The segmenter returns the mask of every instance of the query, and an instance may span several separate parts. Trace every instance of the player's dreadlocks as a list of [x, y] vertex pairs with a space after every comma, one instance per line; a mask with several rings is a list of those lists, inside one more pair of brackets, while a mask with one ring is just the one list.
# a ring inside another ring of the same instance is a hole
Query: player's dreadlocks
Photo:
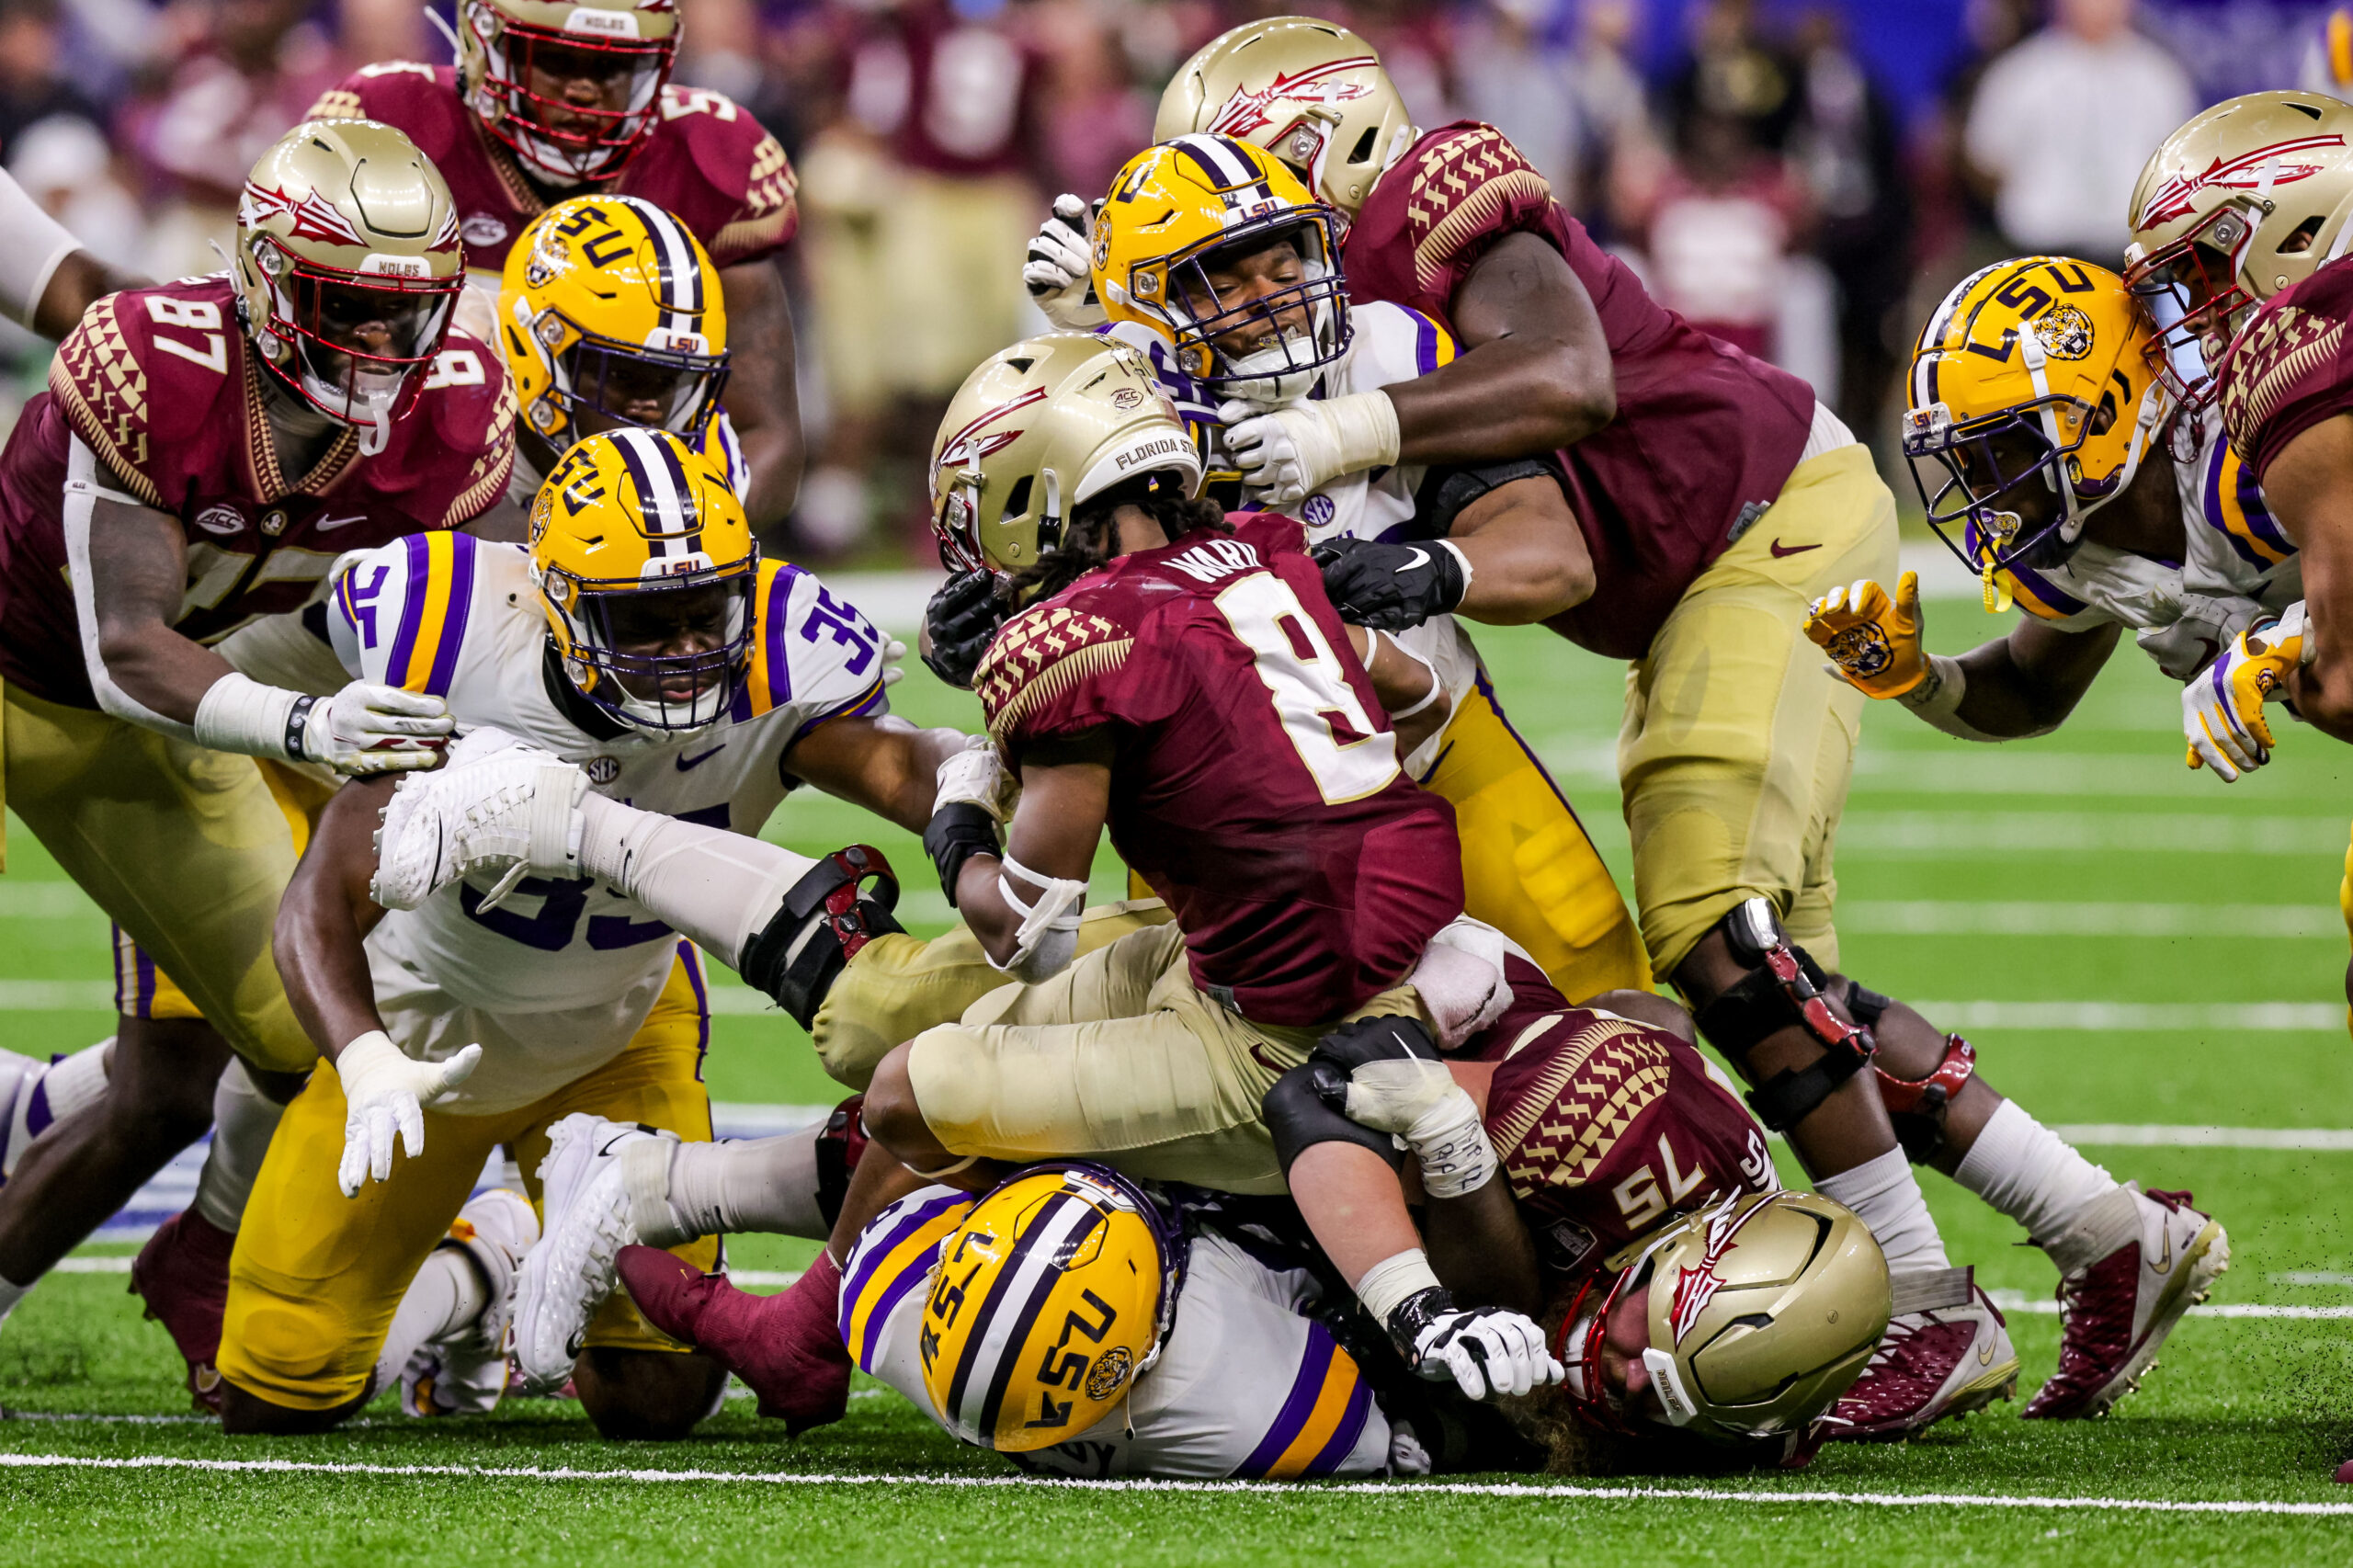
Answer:
[[1208, 498], [1191, 499], [1183, 494], [1181, 477], [1172, 470], [1142, 474], [1095, 495], [1076, 507], [1059, 544], [1041, 554], [1037, 562], [1002, 581], [998, 590], [999, 600], [1008, 610], [1054, 596], [1084, 574], [1108, 563], [1117, 543], [1111, 518], [1121, 505], [1134, 505], [1153, 518], [1171, 540], [1199, 529], [1230, 533], [1222, 506]]

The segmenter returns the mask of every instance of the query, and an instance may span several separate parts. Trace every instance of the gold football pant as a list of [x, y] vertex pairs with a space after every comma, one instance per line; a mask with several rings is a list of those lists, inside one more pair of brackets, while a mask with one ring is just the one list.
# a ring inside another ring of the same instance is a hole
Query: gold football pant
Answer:
[[[548, 1127], [574, 1111], [659, 1128], [691, 1142], [710, 1141], [710, 1112], [699, 1069], [708, 1024], [684, 959], [623, 1053], [531, 1106], [487, 1116], [456, 1116], [426, 1109], [422, 1156], [397, 1155], [390, 1179], [369, 1183], [347, 1200], [335, 1183], [344, 1143], [345, 1098], [333, 1066], [324, 1062], [285, 1113], [259, 1174], [233, 1257], [219, 1367], [228, 1381], [278, 1406], [306, 1410], [337, 1409], [363, 1393], [400, 1300], [467, 1199], [488, 1158], [502, 1144], [510, 1145], [534, 1204], [541, 1201], [537, 1170], [549, 1150]], [[664, 1351], [681, 1348], [643, 1321], [625, 1291], [615, 1291], [591, 1321], [585, 1345]], [[719, 1241], [708, 1236], [671, 1250], [701, 1269], [716, 1267]]]
[[275, 966], [270, 942], [276, 911], [297, 858], [289, 824], [253, 758], [195, 746], [99, 712], [55, 704], [12, 687], [0, 694], [0, 759], [5, 761], [6, 799], [60, 865], [139, 946], [184, 986], [190, 1001], [247, 1063], [267, 1072], [305, 1072], [318, 1055], [292, 1013]]
[[[1140, 1179], [1174, 1180], [1244, 1194], [1281, 1194], [1288, 1189], [1259, 1107], [1280, 1074], [1304, 1062], [1326, 1026], [1290, 1028], [1252, 1023], [1199, 992], [1191, 982], [1181, 930], [1169, 923], [1129, 933], [1037, 986], [1005, 985], [976, 1002], [960, 1019], [917, 1035], [906, 1063], [915, 1097], [930, 1132], [951, 1153], [1020, 1162], [1058, 1157], [1097, 1159]], [[1351, 1017], [1418, 1011], [1417, 994], [1402, 984], [1377, 996]]]
[[1462, 857], [1467, 914], [1500, 929], [1531, 955], [1563, 995], [1577, 1001], [1611, 989], [1651, 989], [1652, 975], [1641, 936], [1613, 880], [1565, 797], [1505, 717], [1483, 671], [1448, 724], [1436, 767], [1421, 783], [1453, 805]]
[[1866, 449], [1856, 444], [1801, 463], [1769, 509], [1690, 586], [1630, 676], [1618, 755], [1625, 812], [1631, 832], [1642, 934], [1656, 973], [1669, 976], [1702, 937], [1736, 904], [1757, 893], [1773, 899], [1790, 934], [1827, 969], [1837, 966], [1833, 852], [1866, 697], [1822, 671], [1822, 655], [1802, 631], [1807, 605], [1832, 587], [1867, 576], [1892, 584], [1898, 562], [1895, 506]]

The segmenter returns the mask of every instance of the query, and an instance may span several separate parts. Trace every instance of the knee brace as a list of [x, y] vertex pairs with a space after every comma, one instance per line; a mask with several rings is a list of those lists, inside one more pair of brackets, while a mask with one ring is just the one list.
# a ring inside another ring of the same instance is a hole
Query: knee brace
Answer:
[[1873, 1069], [1893, 1128], [1909, 1160], [1917, 1165], [1931, 1162], [1944, 1145], [1946, 1110], [1974, 1071], [1974, 1049], [1958, 1034], [1947, 1035], [1944, 1052], [1932, 1073], [1916, 1081], [1895, 1077], [1875, 1064]]
[[[803, 1029], [808, 1029], [832, 983], [850, 959], [876, 936], [904, 931], [892, 914], [899, 898], [899, 883], [881, 852], [861, 844], [828, 854], [789, 890], [767, 925], [746, 943], [736, 969], [747, 983], [773, 997]], [[860, 890], [869, 880], [878, 884], [872, 896]]]
[[1336, 1142], [1351, 1142], [1375, 1152], [1395, 1170], [1402, 1172], [1404, 1157], [1393, 1137], [1354, 1122], [1324, 1102], [1315, 1090], [1312, 1067], [1303, 1065], [1284, 1073], [1262, 1100], [1262, 1117], [1274, 1141], [1279, 1165], [1287, 1176], [1298, 1155], [1315, 1144]]
[[1696, 1014], [1700, 1033], [1749, 1077], [1746, 1057], [1764, 1039], [1791, 1026], [1803, 1028], [1823, 1048], [1824, 1055], [1802, 1069], [1784, 1069], [1744, 1096], [1768, 1131], [1783, 1131], [1804, 1119], [1870, 1060], [1876, 1045], [1869, 1028], [1848, 1023], [1832, 1009], [1824, 994], [1829, 980], [1809, 955], [1788, 940], [1769, 901], [1758, 895], [1735, 907], [1719, 923], [1734, 960], [1748, 972]]
[[869, 1142], [862, 1119], [864, 1095], [851, 1095], [833, 1110], [818, 1134], [814, 1152], [817, 1184], [816, 1204], [828, 1228], [837, 1222], [850, 1180]]

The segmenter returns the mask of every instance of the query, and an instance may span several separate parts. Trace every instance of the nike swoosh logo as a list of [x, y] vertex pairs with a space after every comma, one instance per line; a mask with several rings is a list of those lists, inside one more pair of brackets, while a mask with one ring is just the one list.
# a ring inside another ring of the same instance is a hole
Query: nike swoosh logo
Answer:
[[1977, 1351], [1977, 1354], [1981, 1366], [1988, 1366], [1992, 1364], [1995, 1355], [1995, 1350], [1992, 1344], [1988, 1343]]
[[1819, 543], [1809, 544], [1792, 547], [1787, 547], [1777, 538], [1770, 542], [1768, 549], [1773, 558], [1784, 558], [1821, 548]]
[[1413, 557], [1406, 563], [1396, 569], [1394, 574], [1400, 574], [1417, 570], [1428, 564], [1430, 558], [1427, 551], [1419, 547], [1413, 547]]
[[362, 513], [344, 517], [320, 519], [314, 526], [314, 531], [321, 532], [332, 531], [352, 524], [366, 520], [368, 514]]
[[2172, 1266], [2173, 1242], [2169, 1225], [2162, 1228], [2163, 1249], [2158, 1259], [2149, 1266], [2152, 1272], [2160, 1275], [2167, 1273]]
[[724, 749], [724, 743], [699, 756], [691, 757], [682, 755], [676, 758], [676, 767], [682, 772], [691, 770], [717, 755]]

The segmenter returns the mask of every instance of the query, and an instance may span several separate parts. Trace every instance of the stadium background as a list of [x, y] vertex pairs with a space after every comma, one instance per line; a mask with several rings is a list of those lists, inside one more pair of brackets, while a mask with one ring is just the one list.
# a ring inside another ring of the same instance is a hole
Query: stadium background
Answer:
[[[43, 1285], [0, 1332], [0, 1524], [20, 1562], [517, 1561], [687, 1549], [717, 1561], [1563, 1561], [1578, 1552], [1636, 1561], [2346, 1561], [2349, 1518], [2327, 1475], [2353, 1449], [2353, 1221], [2343, 1202], [2353, 1137], [2337, 885], [2353, 756], [2291, 725], [2276, 766], [2230, 790], [2182, 768], [2174, 692], [2128, 649], [2060, 734], [1996, 749], [1953, 743], [1889, 709], [1871, 714], [1841, 845], [1841, 921], [1852, 970], [1972, 1036], [1993, 1078], [2122, 1175], [2195, 1191], [2232, 1229], [2235, 1267], [2143, 1392], [2094, 1427], [2029, 1426], [2004, 1405], [1902, 1449], [1833, 1448], [1806, 1475], [1719, 1482], [1716, 1498], [1080, 1495], [927, 1488], [1002, 1475], [870, 1385], [841, 1428], [789, 1446], [739, 1403], [681, 1449], [604, 1449], [571, 1406], [522, 1401], [462, 1434], [401, 1421], [388, 1408], [334, 1439], [227, 1443], [179, 1413], [170, 1346], [121, 1290], [139, 1211]], [[2029, 153], [2006, 169], [1972, 164], [1969, 128], [1979, 85], [2020, 41], [2108, 51], [2086, 97], [2131, 85], [2161, 130], [2221, 95], [2300, 80], [2327, 13], [2317, 5], [2070, 2], [1889, 0], [1833, 5], [1505, 0], [1443, 7], [1392, 2], [1333, 8], [1378, 41], [1426, 125], [1469, 114], [1505, 124], [1582, 214], [1678, 303], [1805, 373], [1877, 444], [1900, 496], [1912, 493], [1888, 445], [1890, 374], [1926, 305], [1976, 261], [2045, 246], [2113, 260], [2121, 194], [2071, 236], [2006, 233], [2004, 199], [2101, 162], [2066, 103], [2007, 139]], [[797, 5], [691, 0], [680, 80], [735, 95], [785, 140], [802, 173], [803, 238], [790, 256], [814, 463], [804, 506], [777, 546], [846, 571], [837, 585], [883, 623], [910, 634], [926, 590], [915, 456], [940, 400], [972, 358], [1030, 324], [1010, 264], [1053, 189], [1094, 189], [1147, 132], [1158, 83], [1192, 46], [1251, 10], [1211, 4]], [[234, 173], [339, 74], [366, 60], [447, 56], [407, 0], [306, 7], [290, 0], [0, 0], [0, 160], [109, 259], [159, 275], [210, 267]], [[74, 1049], [109, 1028], [106, 925], [18, 825], [0, 894], [0, 1045], [28, 1053]], [[1531, 629], [1481, 633], [1504, 697], [1625, 875], [1611, 756], [1621, 671]], [[708, 1074], [723, 1127], [760, 1131], [832, 1096], [797, 1030], [730, 978], [718, 988]], [[1940, 1176], [1924, 1180], [1953, 1251], [2001, 1293], [2032, 1385], [2056, 1356], [2050, 1265]], [[1905, 556], [1930, 582], [1930, 645], [1955, 653], [1993, 632], [1964, 573], [1911, 533]], [[770, 831], [805, 851], [867, 837], [917, 872], [920, 847], [835, 801], [796, 799]], [[974, 723], [971, 701], [914, 667], [897, 706], [921, 720]], [[780, 1282], [808, 1249], [756, 1238], [733, 1249], [739, 1267]], [[259, 1476], [154, 1468], [121, 1477], [54, 1463], [326, 1465]], [[14, 399], [39, 389], [47, 350], [27, 338], [7, 347]], [[945, 902], [911, 875], [916, 928], [938, 929]], [[180, 1199], [168, 1179], [141, 1200], [149, 1214]], [[2154, 142], [2119, 131], [2128, 169]]]

